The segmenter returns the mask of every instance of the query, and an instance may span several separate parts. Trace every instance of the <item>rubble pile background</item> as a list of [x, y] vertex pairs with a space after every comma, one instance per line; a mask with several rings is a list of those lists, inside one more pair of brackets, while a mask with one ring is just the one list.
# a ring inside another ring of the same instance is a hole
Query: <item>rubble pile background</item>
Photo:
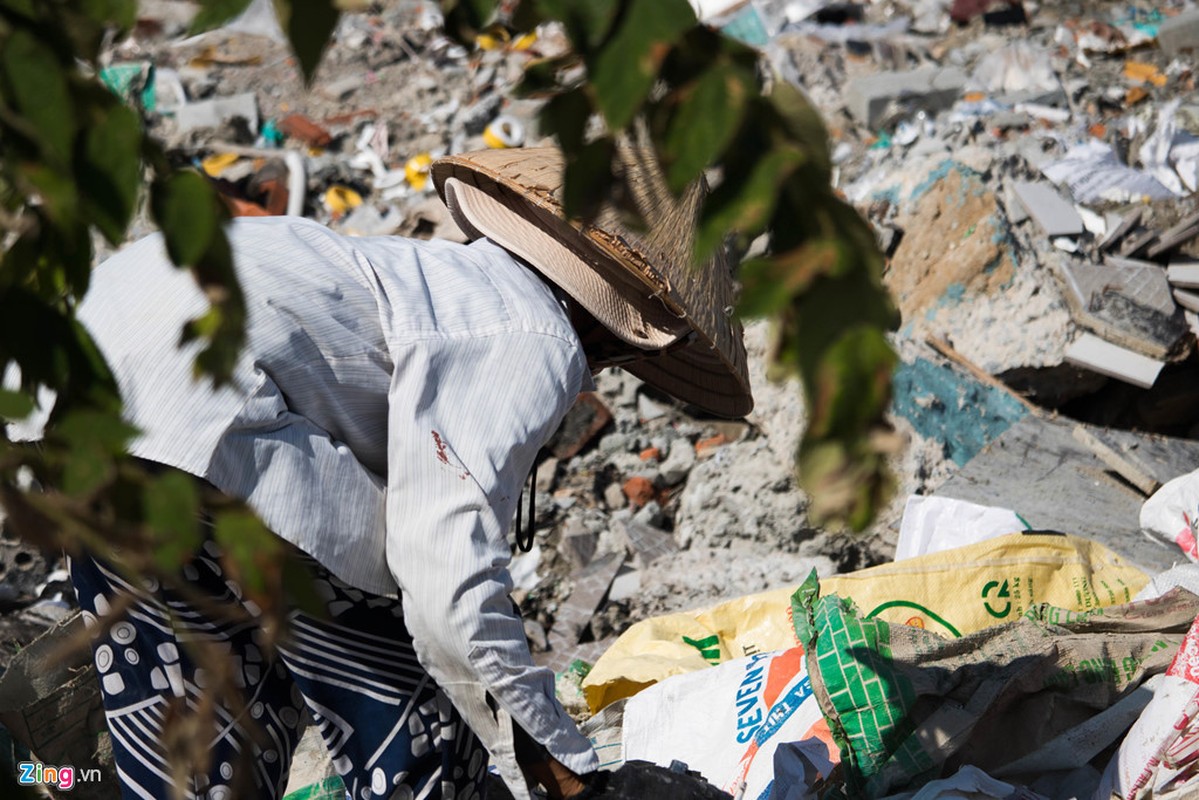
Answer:
[[[1199, 186], [1199, 110], [1192, 48], [1199, 48], [1199, 17], [1181, 3], [892, 0], [869, 3], [757, 0], [747, 4], [700, 2], [715, 23], [761, 47], [778, 77], [802, 87], [827, 120], [838, 187], [876, 227], [903, 324], [893, 340], [905, 363], [896, 376], [895, 424], [908, 442], [894, 462], [898, 494], [867, 535], [852, 538], [808, 526], [792, 467], [805, 416], [799, 386], [766, 380], [767, 323], [747, 325], [756, 408], [743, 422], [708, 419], [614, 370], [599, 377], [596, 395], [577, 404], [537, 475], [537, 546], [514, 560], [513, 573], [535, 656], [562, 673], [576, 659], [593, 660], [631, 621], [799, 582], [814, 568], [822, 577], [890, 559], [905, 496], [933, 492], [1030, 409], [1019, 398], [1073, 420], [1195, 438], [1199, 430], [1199, 384], [1192, 379], [1199, 304], [1199, 220], [1191, 193]], [[181, 163], [194, 163], [213, 178], [238, 214], [298, 212], [349, 234], [461, 238], [424, 177], [430, 157], [500, 144], [538, 144], [537, 102], [509, 97], [524, 64], [565, 46], [553, 29], [510, 41], [488, 38], [471, 52], [445, 38], [435, 2], [394, 0], [345, 16], [309, 90], [272, 19], [259, 2], [235, 24], [194, 38], [184, 35], [195, 6], [181, 0], [143, 0], [136, 33], [113, 46], [103, 80], [144, 108], [147, 122]]]

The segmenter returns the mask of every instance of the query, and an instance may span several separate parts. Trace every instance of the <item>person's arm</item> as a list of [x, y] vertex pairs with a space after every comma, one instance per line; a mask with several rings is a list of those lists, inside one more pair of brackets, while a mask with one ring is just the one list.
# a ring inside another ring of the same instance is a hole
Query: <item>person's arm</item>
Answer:
[[388, 488], [386, 502], [388, 564], [401, 590], [406, 620], [419, 658], [490, 752], [514, 794], [523, 778], [516, 764], [512, 735], [513, 722], [573, 774], [595, 769], [595, 753], [556, 699], [552, 671], [533, 666], [522, 624], [511, 601], [509, 525], [533, 458], [569, 408], [587, 374], [586, 362], [574, 339], [542, 333], [499, 333], [493, 336], [439, 337], [405, 343], [394, 351], [395, 375], [390, 395]]

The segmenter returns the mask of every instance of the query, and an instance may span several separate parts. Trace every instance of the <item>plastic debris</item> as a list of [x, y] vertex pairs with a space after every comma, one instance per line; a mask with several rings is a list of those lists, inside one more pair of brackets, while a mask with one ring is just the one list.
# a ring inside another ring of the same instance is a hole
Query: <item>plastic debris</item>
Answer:
[[488, 147], [500, 149], [519, 147], [524, 143], [525, 131], [523, 124], [512, 116], [502, 115], [493, 120], [486, 128], [483, 133], [483, 138]]
[[405, 163], [404, 174], [409, 186], [418, 191], [422, 191], [429, 187], [429, 171], [432, 160], [431, 154], [423, 153], [412, 157]]
[[329, 187], [322, 195], [321, 200], [327, 211], [336, 219], [340, 219], [351, 210], [360, 206], [363, 201], [362, 196], [352, 188], [338, 185]]

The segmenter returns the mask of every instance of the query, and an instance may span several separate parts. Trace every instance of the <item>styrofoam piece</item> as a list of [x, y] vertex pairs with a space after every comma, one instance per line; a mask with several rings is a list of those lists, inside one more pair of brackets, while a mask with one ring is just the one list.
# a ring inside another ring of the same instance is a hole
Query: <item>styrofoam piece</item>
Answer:
[[256, 96], [254, 92], [245, 93], [188, 103], [178, 107], [176, 111], [176, 118], [180, 131], [184, 132], [198, 128], [216, 128], [226, 121], [239, 117], [245, 118], [251, 133], [257, 133], [259, 120]]
[[1142, 388], [1152, 388], [1162, 368], [1164, 363], [1106, 341], [1090, 333], [1083, 333], [1065, 351], [1065, 359], [1071, 363]]
[[1184, 262], [1169, 265], [1167, 269], [1167, 278], [1172, 285], [1185, 288], [1199, 288], [1199, 262]]
[[1011, 186], [1015, 196], [1048, 237], [1053, 238], [1063, 236], [1075, 236], [1083, 233], [1085, 229], [1082, 218], [1072, 203], [1063, 198], [1050, 185], [1042, 183], [1014, 182]]
[[1199, 312], [1199, 293], [1179, 289], [1175, 289], [1172, 293], [1174, 298], [1178, 305], [1191, 312]]

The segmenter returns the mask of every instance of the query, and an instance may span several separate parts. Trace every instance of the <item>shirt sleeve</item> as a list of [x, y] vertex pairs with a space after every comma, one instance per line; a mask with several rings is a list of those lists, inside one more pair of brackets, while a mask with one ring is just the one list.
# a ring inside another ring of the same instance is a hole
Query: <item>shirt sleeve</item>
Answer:
[[521, 489], [538, 449], [551, 436], [590, 374], [577, 340], [536, 332], [506, 332], [492, 336], [426, 338], [394, 348], [394, 377], [390, 392], [386, 552], [389, 566], [401, 590], [406, 621], [420, 659], [488, 750], [512, 791], [524, 795], [524, 783], [513, 756], [510, 719], [574, 772], [589, 772], [597, 767], [595, 752], [555, 698], [553, 672], [533, 665], [522, 625], [510, 596], [512, 584], [507, 568], [512, 553], [507, 534]]

